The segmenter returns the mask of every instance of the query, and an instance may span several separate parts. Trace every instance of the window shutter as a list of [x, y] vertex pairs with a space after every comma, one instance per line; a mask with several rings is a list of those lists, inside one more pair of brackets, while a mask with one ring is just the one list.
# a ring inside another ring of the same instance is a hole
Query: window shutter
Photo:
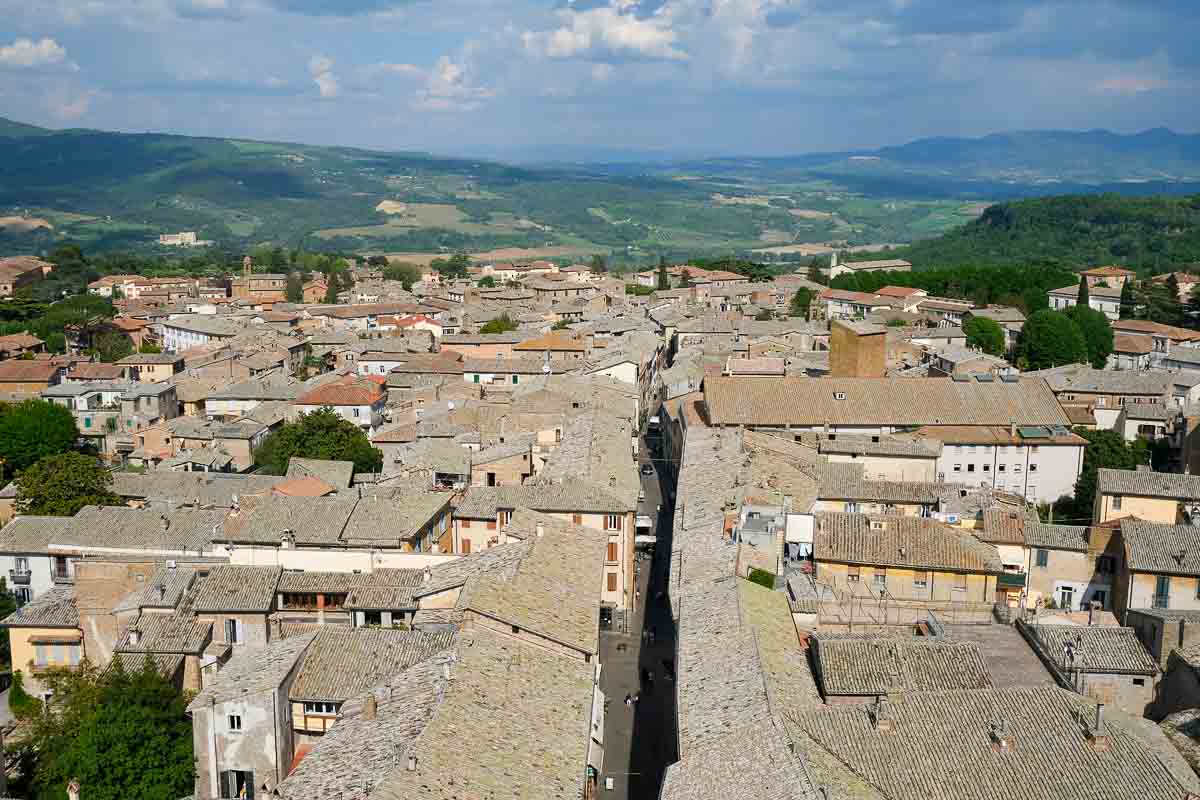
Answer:
[[618, 560], [618, 547], [617, 543], [610, 542], [608, 545], [607, 560], [611, 562]]
[[613, 592], [617, 590], [617, 577], [616, 573], [607, 573], [607, 591]]

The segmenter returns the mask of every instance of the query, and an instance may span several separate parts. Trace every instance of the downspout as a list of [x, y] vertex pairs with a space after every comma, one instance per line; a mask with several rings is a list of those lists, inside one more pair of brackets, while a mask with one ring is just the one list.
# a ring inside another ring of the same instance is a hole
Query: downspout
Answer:
[[217, 760], [215, 713], [215, 696], [211, 699], [209, 713], [209, 721], [210, 789], [210, 796], [215, 797], [220, 796], [219, 777], [219, 772]]

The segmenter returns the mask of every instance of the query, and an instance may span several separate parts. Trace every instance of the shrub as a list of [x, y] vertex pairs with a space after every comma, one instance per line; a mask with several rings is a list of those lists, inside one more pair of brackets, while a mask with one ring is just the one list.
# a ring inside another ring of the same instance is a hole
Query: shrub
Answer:
[[750, 581], [766, 588], [774, 590], [775, 585], [775, 575], [765, 570], [757, 568], [751, 568], [748, 577]]

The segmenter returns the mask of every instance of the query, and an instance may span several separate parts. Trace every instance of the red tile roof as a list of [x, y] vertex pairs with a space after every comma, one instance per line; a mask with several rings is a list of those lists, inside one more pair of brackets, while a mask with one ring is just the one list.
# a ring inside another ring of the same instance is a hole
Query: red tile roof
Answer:
[[332, 406], [355, 406], [372, 405], [382, 400], [386, 393], [382, 385], [386, 383], [386, 376], [372, 376], [368, 377], [349, 375], [339, 380], [325, 384], [309, 391], [296, 400], [297, 405]]
[[16, 359], [0, 362], [0, 381], [11, 382], [48, 382], [54, 379], [60, 370], [59, 365], [38, 361]]

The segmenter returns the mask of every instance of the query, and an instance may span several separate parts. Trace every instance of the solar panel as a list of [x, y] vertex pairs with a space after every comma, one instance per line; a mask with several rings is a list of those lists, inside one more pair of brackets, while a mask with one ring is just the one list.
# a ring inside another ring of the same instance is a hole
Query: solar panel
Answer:
[[1018, 428], [1018, 432], [1021, 438], [1049, 438], [1051, 434], [1047, 428], [1038, 426], [1022, 426]]

